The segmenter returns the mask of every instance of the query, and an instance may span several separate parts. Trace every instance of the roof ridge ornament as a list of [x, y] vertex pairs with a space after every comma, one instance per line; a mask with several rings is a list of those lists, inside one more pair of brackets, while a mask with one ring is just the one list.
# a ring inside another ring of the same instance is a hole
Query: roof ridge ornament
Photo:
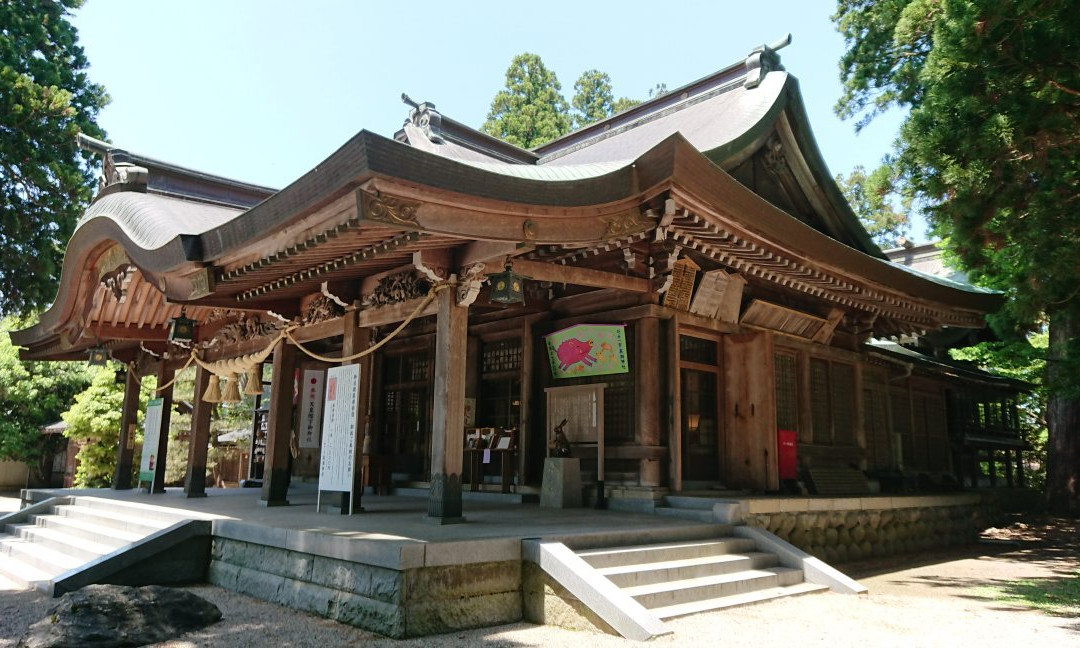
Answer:
[[402, 93], [401, 100], [412, 108], [404, 125], [412, 125], [422, 130], [425, 136], [434, 143], [443, 143], [444, 139], [442, 133], [441, 114], [437, 111], [434, 103], [428, 102], [417, 102], [410, 98], [406, 93]]
[[746, 76], [743, 85], [745, 89], [757, 88], [770, 71], [784, 71], [777, 51], [792, 43], [792, 34], [788, 33], [785, 37], [771, 44], [763, 44], [755, 47], [745, 60]]

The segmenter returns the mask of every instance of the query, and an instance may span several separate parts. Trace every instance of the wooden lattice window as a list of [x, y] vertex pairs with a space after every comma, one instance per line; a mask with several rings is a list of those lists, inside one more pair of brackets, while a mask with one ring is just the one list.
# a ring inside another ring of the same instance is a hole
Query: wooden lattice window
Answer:
[[481, 366], [481, 374], [488, 375], [508, 371], [519, 371], [521, 367], [522, 343], [520, 338], [510, 338], [497, 341], [484, 343], [482, 351]]
[[832, 406], [833, 442], [839, 445], [854, 445], [856, 441], [856, 433], [855, 406], [854, 402], [855, 390], [854, 367], [848, 364], [832, 363], [831, 368], [831, 402]]
[[828, 362], [814, 357], [810, 362], [810, 387], [812, 418], [812, 442], [817, 443], [828, 443], [831, 439], [830, 387], [829, 378]]
[[891, 398], [892, 429], [894, 436], [900, 439], [899, 447], [900, 453], [895, 459], [895, 463], [901, 468], [907, 465], [913, 452], [911, 428], [911, 411], [909, 399], [907, 393], [903, 391], [892, 391]]
[[680, 335], [680, 357], [682, 361], [712, 366], [718, 366], [718, 343], [714, 340], [701, 338], [689, 335]]
[[777, 421], [778, 429], [798, 431], [798, 380], [796, 356], [786, 353], [776, 353], [774, 357]]

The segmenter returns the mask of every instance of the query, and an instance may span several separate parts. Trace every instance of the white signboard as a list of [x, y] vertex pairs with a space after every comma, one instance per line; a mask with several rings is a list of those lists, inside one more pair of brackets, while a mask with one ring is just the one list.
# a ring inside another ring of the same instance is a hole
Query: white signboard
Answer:
[[153, 482], [158, 462], [162, 459], [157, 456], [161, 431], [163, 398], [156, 398], [148, 401], [147, 408], [144, 419], [144, 440], [139, 475], [139, 482]]
[[352, 492], [356, 446], [357, 414], [360, 373], [359, 363], [331, 368], [327, 374], [320, 460], [319, 491], [343, 491]]
[[322, 425], [322, 420], [325, 372], [321, 370], [304, 370], [302, 378], [301, 387], [299, 435], [299, 448], [317, 448], [320, 444], [320, 432]]

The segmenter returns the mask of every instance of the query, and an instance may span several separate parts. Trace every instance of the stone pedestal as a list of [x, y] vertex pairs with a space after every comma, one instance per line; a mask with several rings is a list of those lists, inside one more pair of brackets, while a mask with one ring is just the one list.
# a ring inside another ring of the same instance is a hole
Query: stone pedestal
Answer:
[[571, 458], [549, 457], [545, 459], [540, 506], [552, 508], [574, 508], [583, 506], [579, 458]]

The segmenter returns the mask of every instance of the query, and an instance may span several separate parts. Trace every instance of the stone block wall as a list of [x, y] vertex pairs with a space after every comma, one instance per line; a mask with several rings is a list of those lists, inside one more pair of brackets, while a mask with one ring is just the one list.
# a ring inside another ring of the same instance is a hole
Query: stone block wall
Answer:
[[831, 565], [871, 558], [914, 553], [930, 549], [976, 542], [981, 530], [987, 526], [985, 508], [975, 500], [953, 499], [946, 501], [932, 501], [939, 498], [914, 498], [908, 502], [875, 503], [862, 500], [836, 500], [847, 504], [814, 510], [811, 505], [805, 510], [751, 510], [743, 517], [746, 525], [762, 528]]
[[417, 637], [463, 629], [510, 623], [522, 620], [521, 577], [521, 560], [415, 567], [400, 570], [234, 539], [214, 537], [208, 579], [212, 584], [396, 638]]

